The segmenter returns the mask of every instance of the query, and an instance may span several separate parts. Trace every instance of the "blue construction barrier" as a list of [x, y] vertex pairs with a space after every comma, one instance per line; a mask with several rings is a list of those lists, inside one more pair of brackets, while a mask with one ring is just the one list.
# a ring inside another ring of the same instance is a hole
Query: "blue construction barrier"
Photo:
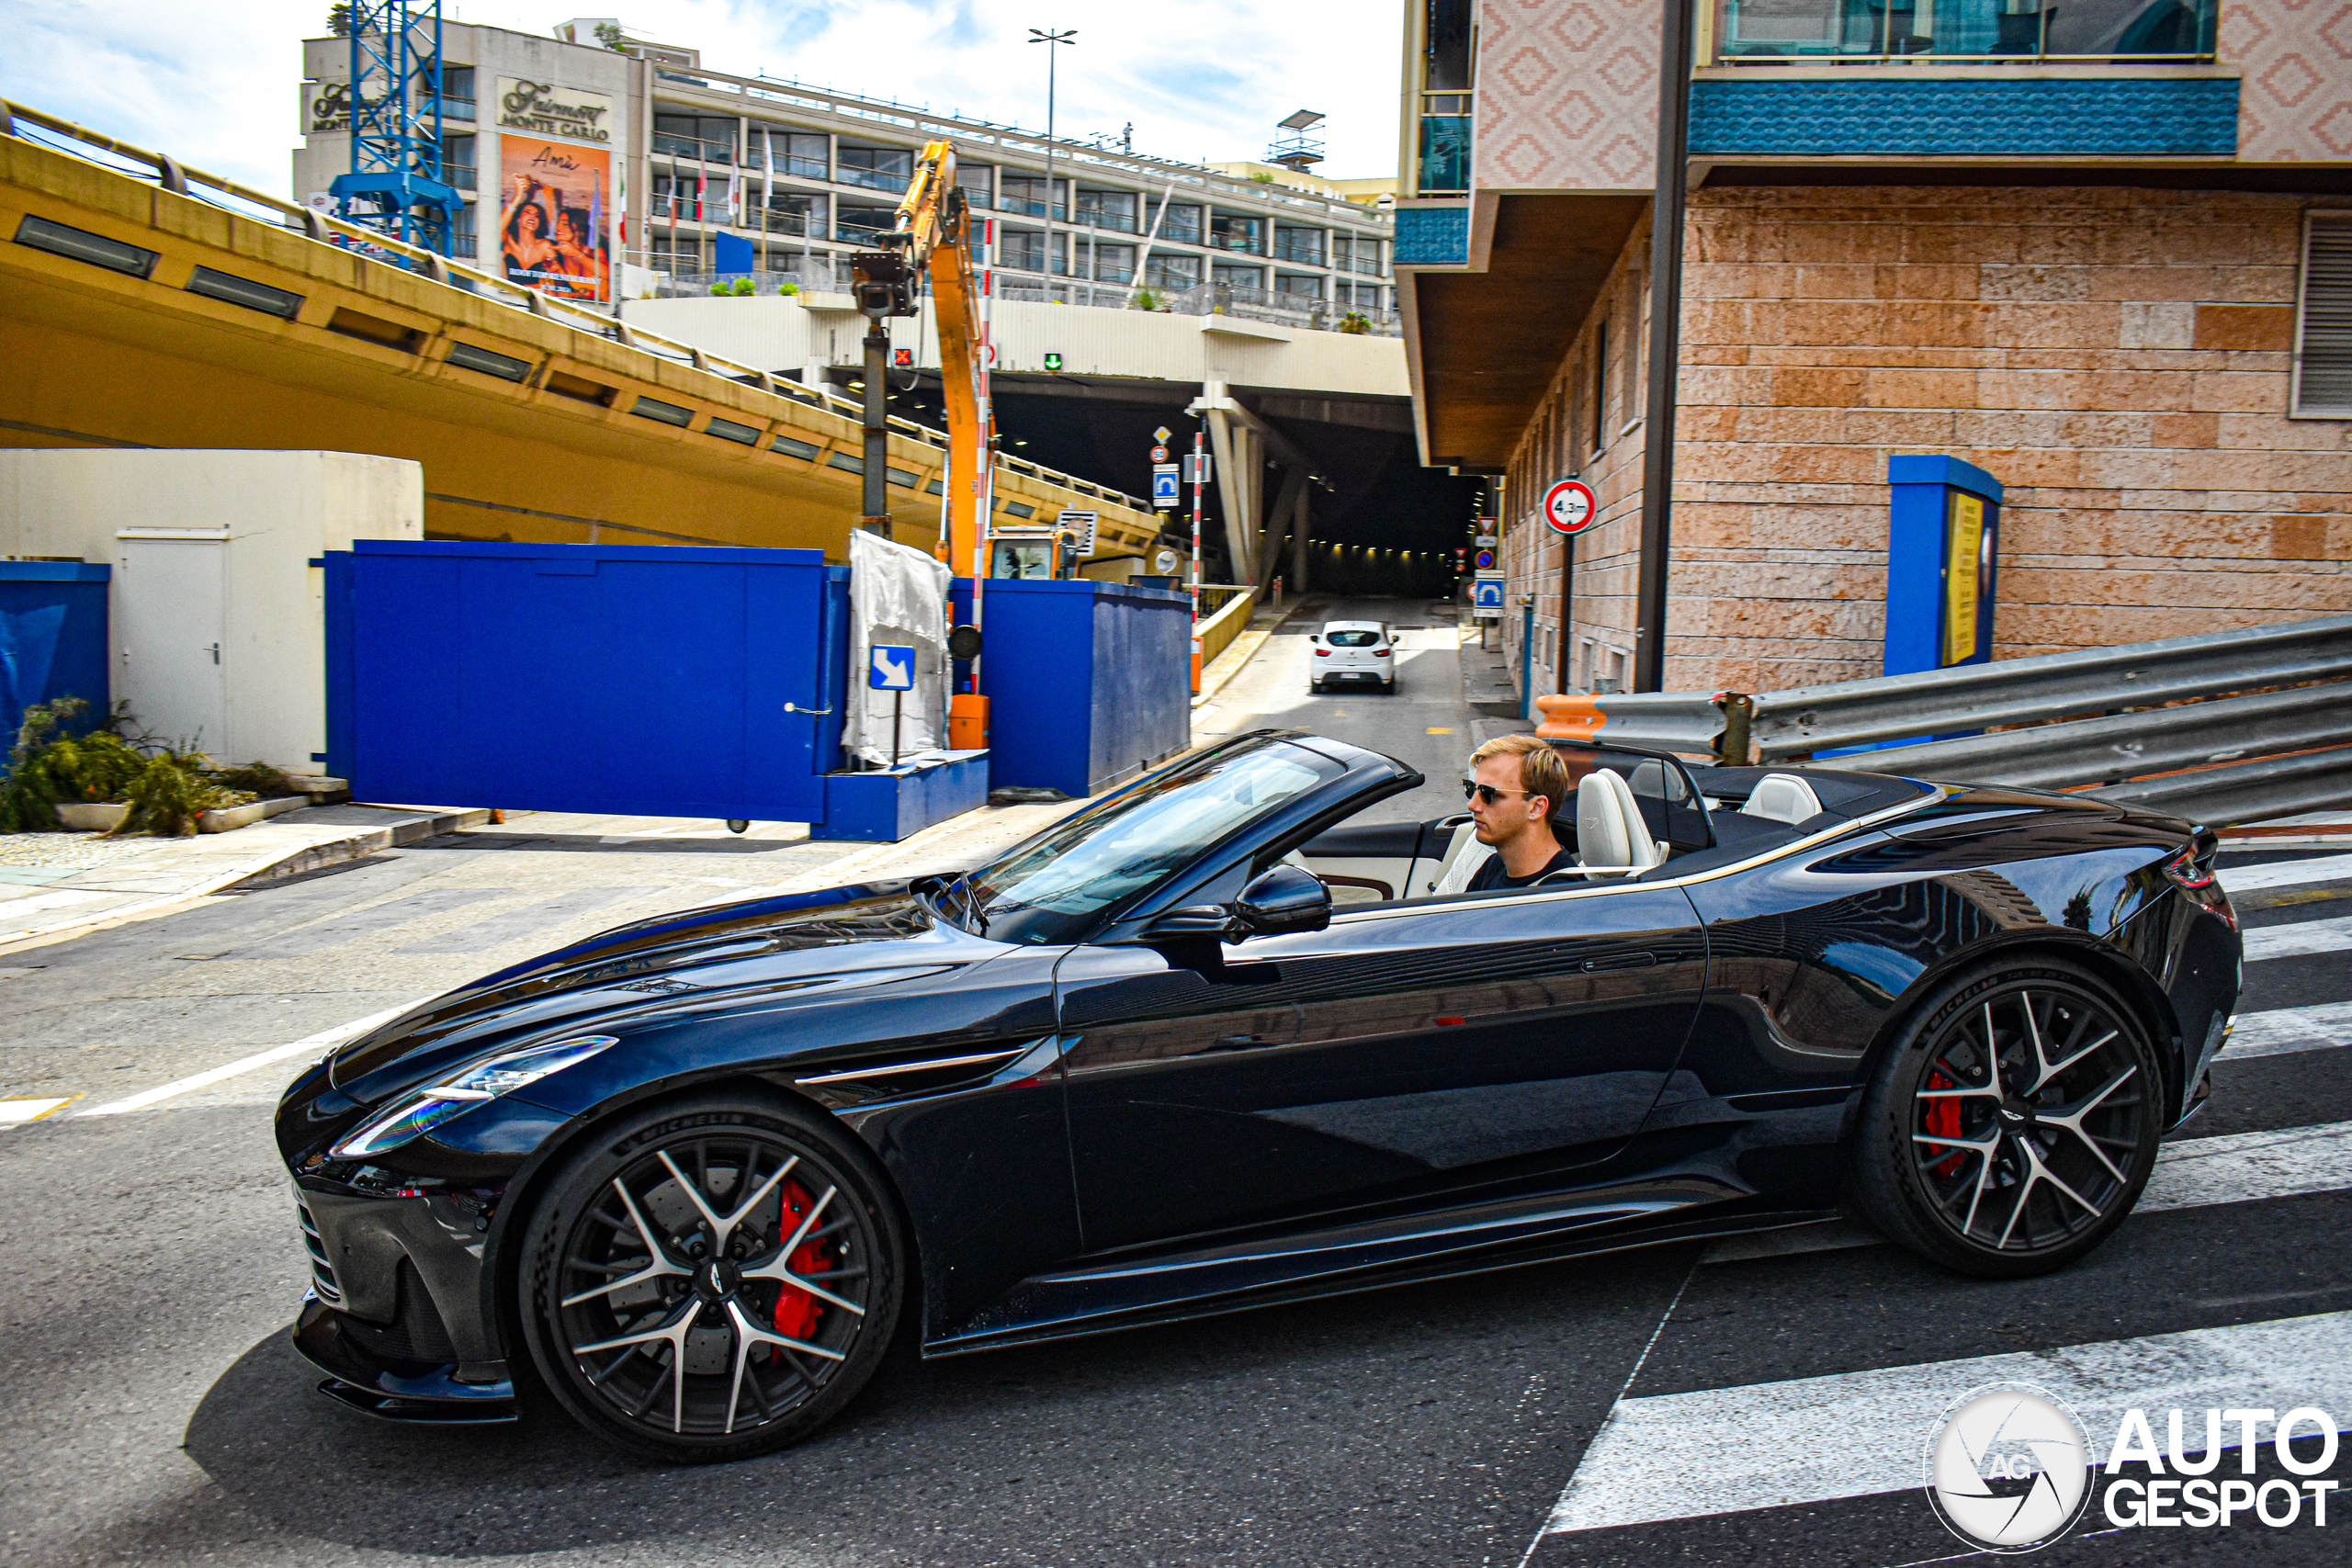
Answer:
[[105, 564], [22, 560], [0, 562], [0, 769], [28, 707], [63, 697], [81, 697], [90, 709], [70, 728], [85, 730], [108, 715], [110, 699], [107, 603], [110, 567]]
[[827, 812], [825, 775], [838, 764], [848, 627], [848, 569], [827, 566], [820, 551], [709, 547], [366, 541], [327, 556], [328, 767], [365, 799], [602, 813], [821, 822]]
[[[1049, 787], [1075, 796], [1097, 794], [1155, 765], [1190, 746], [1190, 598], [1181, 591], [1093, 581], [990, 580], [983, 598], [982, 692], [989, 697], [989, 775], [991, 785]], [[969, 581], [960, 579], [956, 589], [958, 620], [968, 619]]]

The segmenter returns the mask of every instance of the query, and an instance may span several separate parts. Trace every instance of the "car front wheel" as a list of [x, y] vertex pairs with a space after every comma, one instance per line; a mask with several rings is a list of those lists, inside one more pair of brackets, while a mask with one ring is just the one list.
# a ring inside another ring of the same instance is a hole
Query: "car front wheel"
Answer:
[[1980, 970], [1947, 985], [1917, 1012], [1881, 1061], [1864, 1097], [1850, 1185], [1864, 1216], [1899, 1245], [1953, 1269], [1987, 1277], [2022, 1277], [2060, 1268], [2086, 1254], [2120, 1224], [2140, 1196], [2154, 1165], [2162, 1129], [2163, 1089], [2153, 1043], [2133, 1010], [2092, 973], [2057, 960], [2025, 967]]
[[707, 1100], [650, 1110], [604, 1128], [556, 1177], [526, 1227], [521, 1296], [523, 1325], [535, 1365], [554, 1396], [580, 1424], [617, 1447], [662, 1461], [699, 1462], [741, 1459], [801, 1439], [837, 1414], [870, 1378], [890, 1343], [904, 1291], [906, 1247], [882, 1179], [859, 1146], [819, 1115], [779, 1102]]

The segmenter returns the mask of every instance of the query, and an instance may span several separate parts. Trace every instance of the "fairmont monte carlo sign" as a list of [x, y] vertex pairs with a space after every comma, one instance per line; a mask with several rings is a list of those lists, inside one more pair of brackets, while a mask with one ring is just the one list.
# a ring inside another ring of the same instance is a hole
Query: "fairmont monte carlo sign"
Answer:
[[613, 141], [611, 97], [569, 90], [518, 78], [502, 77], [498, 78], [497, 123], [503, 130], [607, 144]]

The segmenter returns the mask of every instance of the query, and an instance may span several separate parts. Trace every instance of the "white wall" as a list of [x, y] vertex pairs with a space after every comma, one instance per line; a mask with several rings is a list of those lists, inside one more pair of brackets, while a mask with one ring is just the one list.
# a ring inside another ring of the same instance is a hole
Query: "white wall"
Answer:
[[[199, 744], [220, 761], [266, 761], [291, 771], [311, 771], [325, 748], [323, 572], [309, 562], [359, 539], [423, 538], [423, 468], [415, 461], [332, 451], [0, 449], [0, 556], [65, 558], [113, 565], [110, 589], [114, 696], [131, 700], [136, 716], [148, 730], [173, 740], [203, 730]], [[129, 602], [140, 590], [124, 570], [125, 541], [178, 536], [196, 548], [216, 539], [221, 554], [220, 719], [187, 710], [185, 661], [206, 657], [187, 648], [129, 646], [122, 629], [153, 626], [182, 607]]]

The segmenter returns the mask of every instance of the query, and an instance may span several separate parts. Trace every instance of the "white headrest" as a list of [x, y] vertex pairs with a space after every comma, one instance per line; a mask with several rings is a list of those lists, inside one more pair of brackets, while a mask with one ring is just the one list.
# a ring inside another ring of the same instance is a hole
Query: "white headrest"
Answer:
[[1578, 782], [1577, 813], [1579, 864], [1600, 868], [1589, 874], [1589, 880], [1656, 866], [1661, 858], [1657, 846], [1652, 841], [1633, 793], [1623, 777], [1604, 768], [1596, 768]]
[[1777, 773], [1767, 774], [1756, 783], [1739, 813], [1793, 825], [1802, 823], [1821, 813], [1824, 807], [1808, 782], [1790, 774]]

